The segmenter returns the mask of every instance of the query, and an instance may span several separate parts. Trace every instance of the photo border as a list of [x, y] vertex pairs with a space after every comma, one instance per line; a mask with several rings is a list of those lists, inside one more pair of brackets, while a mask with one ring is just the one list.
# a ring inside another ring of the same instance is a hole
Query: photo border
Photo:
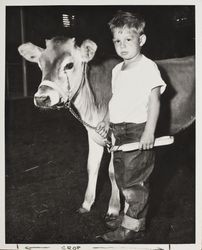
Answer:
[[[3, 39], [1, 39], [1, 61], [2, 59], [1, 68], [1, 75], [0, 73], [1, 87], [0, 110], [1, 120], [0, 125], [1, 137], [0, 158], [1, 156], [0, 188], [1, 192], [0, 199], [0, 249], [4, 250], [17, 249], [23, 250], [26, 249], [52, 249], [56, 250], [58, 249], [67, 250], [112, 249], [154, 250], [202, 250], [202, 226], [201, 222], [202, 208], [201, 195], [202, 191], [201, 172], [201, 157], [200, 157], [202, 146], [202, 141], [198, 138], [202, 138], [201, 133], [202, 124], [201, 123], [202, 111], [200, 101], [202, 98], [202, 84], [201, 69], [202, 63], [201, 59], [202, 51], [202, 38], [201, 34], [202, 30], [202, 21], [200, 17], [202, 14], [202, 10], [200, 0], [192, 1], [194, 0], [160, 0], [153, 0], [151, 4], [148, 0], [123, 0], [125, 1], [117, 0], [108, 0], [97, 1], [89, 0], [87, 1], [77, 0], [76, 4], [74, 0], [59, 0], [55, 1], [39, 0], [4, 0], [0, 2], [0, 26]], [[131, 244], [126, 244], [122, 245], [118, 244], [53, 244], [5, 244], [5, 83], [5, 45], [6, 47], [5, 29], [6, 25], [5, 20], [5, 10], [6, 6], [33, 6], [48, 5], [52, 6], [57, 5], [114, 5], [195, 5], [195, 14], [196, 46], [196, 122], [196, 183], [195, 187], [196, 199], [196, 213], [195, 222], [196, 226], [195, 230], [196, 240], [196, 244], [145, 244], [141, 245]]]

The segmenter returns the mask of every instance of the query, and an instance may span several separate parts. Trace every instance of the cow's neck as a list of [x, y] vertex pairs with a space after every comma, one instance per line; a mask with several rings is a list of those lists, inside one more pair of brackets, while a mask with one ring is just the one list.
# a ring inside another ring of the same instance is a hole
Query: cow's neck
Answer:
[[95, 102], [95, 98], [92, 91], [88, 80], [86, 76], [84, 81], [85, 81], [79, 92], [77, 97], [74, 102], [74, 104], [76, 108], [80, 114], [81, 118], [86, 122], [93, 126], [96, 126], [103, 118], [106, 112], [106, 109], [101, 107], [98, 107]]

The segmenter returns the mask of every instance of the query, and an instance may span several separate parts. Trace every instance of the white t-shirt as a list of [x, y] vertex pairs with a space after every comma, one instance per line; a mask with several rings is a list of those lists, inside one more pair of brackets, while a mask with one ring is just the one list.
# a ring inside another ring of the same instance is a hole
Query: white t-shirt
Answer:
[[161, 94], [163, 93], [166, 87], [165, 83], [162, 79], [158, 68], [155, 62], [154, 62], [145, 56], [143, 54], [140, 59], [130, 68], [122, 70], [122, 66], [124, 62], [122, 62], [115, 66], [112, 71], [112, 97], [109, 103], [109, 109], [110, 121], [113, 123], [129, 122], [138, 123], [146, 122], [147, 120], [148, 103], [150, 94], [152, 89], [158, 86], [162, 87], [161, 88]]

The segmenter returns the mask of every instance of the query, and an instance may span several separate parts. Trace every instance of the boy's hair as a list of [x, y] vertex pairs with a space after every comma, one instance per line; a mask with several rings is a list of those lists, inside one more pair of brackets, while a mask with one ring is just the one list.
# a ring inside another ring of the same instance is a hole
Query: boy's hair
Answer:
[[129, 28], [134, 28], [136, 32], [140, 35], [144, 33], [144, 30], [146, 22], [145, 21], [141, 15], [137, 13], [126, 12], [119, 10], [116, 15], [112, 18], [110, 22], [108, 23], [111, 31], [113, 32], [115, 28], [122, 28], [125, 26]]

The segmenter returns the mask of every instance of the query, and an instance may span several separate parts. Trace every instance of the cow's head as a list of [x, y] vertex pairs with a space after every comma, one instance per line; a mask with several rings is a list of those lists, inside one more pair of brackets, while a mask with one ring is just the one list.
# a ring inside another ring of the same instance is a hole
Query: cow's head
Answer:
[[44, 108], [52, 108], [63, 103], [65, 103], [74, 96], [78, 89], [82, 81], [84, 72], [84, 67], [85, 63], [91, 60], [94, 56], [97, 48], [96, 44], [92, 41], [88, 39], [86, 40], [79, 46], [76, 45], [75, 38], [69, 38], [55, 37], [50, 40], [46, 40], [46, 48], [44, 49], [37, 46], [31, 43], [26, 43], [19, 46], [18, 50], [21, 55], [27, 60], [31, 62], [37, 63], [40, 68], [42, 72], [42, 80], [39, 86], [37, 91], [34, 96], [34, 104], [39, 107]]

